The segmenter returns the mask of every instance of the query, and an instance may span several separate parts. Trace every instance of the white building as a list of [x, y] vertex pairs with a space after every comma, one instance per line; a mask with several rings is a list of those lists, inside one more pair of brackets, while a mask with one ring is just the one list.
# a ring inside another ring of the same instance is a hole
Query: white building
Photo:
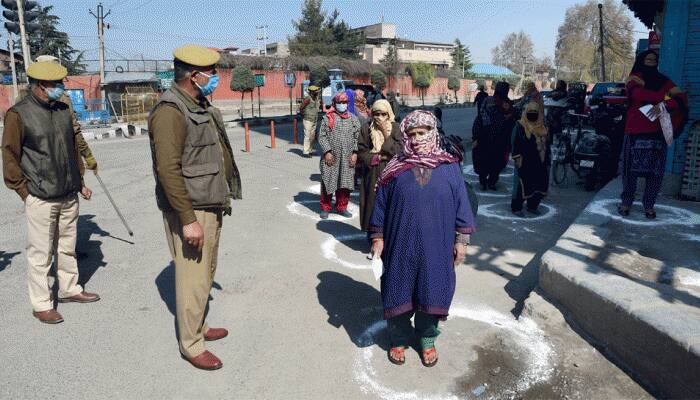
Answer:
[[391, 46], [396, 46], [398, 60], [403, 64], [419, 63], [422, 62], [432, 65], [437, 69], [447, 69], [452, 67], [453, 63], [451, 53], [454, 49], [454, 45], [450, 43], [425, 42], [396, 38], [396, 25], [389, 23], [380, 23], [353, 29], [352, 32], [364, 35], [365, 43], [359, 50], [361, 57], [369, 62], [373, 64], [379, 64], [386, 54]]

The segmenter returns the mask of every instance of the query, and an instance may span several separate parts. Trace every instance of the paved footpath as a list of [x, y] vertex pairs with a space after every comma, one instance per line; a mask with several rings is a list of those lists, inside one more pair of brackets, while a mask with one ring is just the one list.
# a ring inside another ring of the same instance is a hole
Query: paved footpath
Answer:
[[[534, 292], [540, 256], [553, 245], [592, 197], [575, 185], [553, 190], [542, 216], [514, 221], [507, 210], [512, 176], [506, 171], [498, 191], [480, 194], [479, 228], [465, 264], [458, 267], [458, 285], [450, 320], [443, 324], [438, 346], [441, 361], [431, 370], [421, 366], [416, 352], [407, 352], [407, 364], [398, 368], [386, 360], [387, 341], [377, 281], [372, 276], [357, 216], [346, 220], [335, 215], [322, 223], [318, 218], [319, 160], [300, 158], [301, 146], [289, 144], [291, 126], [279, 125], [277, 149], [271, 150], [266, 130], [252, 132], [252, 153], [238, 152], [244, 147], [242, 129], [231, 129], [229, 133], [243, 178], [244, 200], [235, 203], [233, 216], [224, 220], [219, 263], [209, 313], [210, 325], [230, 328], [230, 337], [207, 346], [224, 361], [224, 368], [215, 372], [196, 371], [179, 357], [174, 328], [174, 269], [169, 263], [161, 216], [155, 205], [148, 141], [144, 138], [106, 140], [90, 144], [102, 168], [100, 173], [136, 233], [129, 238], [93, 176], [86, 179], [95, 191], [94, 200], [81, 202], [78, 249], [82, 280], [88, 290], [100, 293], [103, 300], [89, 305], [68, 304], [58, 307], [66, 321], [58, 326], [43, 326], [33, 319], [26, 292], [25, 223], [21, 203], [14, 193], [0, 189], [0, 279], [3, 283], [0, 293], [0, 335], [4, 339], [0, 349], [0, 399], [60, 398], [291, 399], [414, 399], [515, 398], [638, 399], [652, 396], [573, 330], [558, 310]], [[468, 134], [474, 110], [445, 111], [445, 127], [449, 133]], [[467, 166], [464, 176], [474, 179]]]

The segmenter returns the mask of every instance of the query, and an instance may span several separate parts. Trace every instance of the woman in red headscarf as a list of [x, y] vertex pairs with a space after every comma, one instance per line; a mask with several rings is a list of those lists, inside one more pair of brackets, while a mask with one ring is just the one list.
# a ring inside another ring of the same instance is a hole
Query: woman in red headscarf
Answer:
[[358, 141], [361, 125], [359, 119], [348, 110], [349, 97], [344, 93], [338, 93], [333, 99], [332, 106], [323, 119], [321, 126], [318, 140], [323, 154], [320, 164], [320, 169], [322, 181], [321, 188], [321, 208], [320, 215], [321, 219], [327, 219], [332, 209], [332, 201], [333, 193], [336, 193], [336, 211], [342, 216], [348, 218], [352, 217], [351, 213], [347, 211], [350, 193], [354, 188], [354, 172], [357, 161]]

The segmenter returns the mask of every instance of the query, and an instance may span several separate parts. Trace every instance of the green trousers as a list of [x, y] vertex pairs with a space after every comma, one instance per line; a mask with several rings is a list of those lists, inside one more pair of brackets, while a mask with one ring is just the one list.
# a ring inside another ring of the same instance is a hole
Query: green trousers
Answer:
[[415, 329], [411, 325], [411, 318], [414, 314], [412, 311], [391, 318], [387, 320], [390, 339], [391, 343], [391, 347], [409, 347], [413, 334], [418, 339], [422, 350], [426, 350], [435, 347], [434, 343], [440, 332], [438, 328], [439, 317], [434, 315], [424, 313], [419, 311], [415, 312]]

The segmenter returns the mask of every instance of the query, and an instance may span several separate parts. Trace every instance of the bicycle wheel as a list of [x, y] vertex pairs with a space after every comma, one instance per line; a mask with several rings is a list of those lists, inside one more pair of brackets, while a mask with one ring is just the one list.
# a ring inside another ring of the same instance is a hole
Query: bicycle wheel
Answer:
[[552, 177], [555, 184], [560, 185], [567, 180], [567, 163], [563, 161], [554, 161], [552, 164]]

